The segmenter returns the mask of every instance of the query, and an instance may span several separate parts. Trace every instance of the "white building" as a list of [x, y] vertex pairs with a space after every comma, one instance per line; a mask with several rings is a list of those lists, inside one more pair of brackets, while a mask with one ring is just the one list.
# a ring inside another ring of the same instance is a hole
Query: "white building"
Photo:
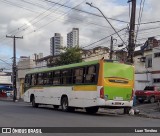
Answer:
[[135, 71], [135, 90], [143, 90], [145, 86], [156, 85], [156, 86], [160, 86], [160, 42], [153, 38], [151, 38], [147, 40], [148, 43], [146, 47], [144, 50], [144, 51], [137, 51], [136, 50], [134, 59]]
[[11, 73], [1, 72], [0, 73], [0, 85], [11, 85], [12, 84], [11, 79]]
[[55, 56], [60, 54], [61, 52], [61, 48], [63, 45], [63, 36], [62, 38], [61, 34], [57, 33], [55, 33], [55, 36], [51, 38], [50, 39], [50, 55]]
[[79, 28], [73, 28], [72, 31], [67, 34], [67, 47], [70, 47], [68, 48], [72, 47], [79, 46]]
[[31, 57], [21, 56], [19, 61], [17, 65], [17, 70], [18, 68], [17, 75], [17, 98], [20, 98], [24, 92], [24, 83], [25, 75], [28, 71], [34, 69], [32, 68], [36, 67], [35, 60], [30, 58]]

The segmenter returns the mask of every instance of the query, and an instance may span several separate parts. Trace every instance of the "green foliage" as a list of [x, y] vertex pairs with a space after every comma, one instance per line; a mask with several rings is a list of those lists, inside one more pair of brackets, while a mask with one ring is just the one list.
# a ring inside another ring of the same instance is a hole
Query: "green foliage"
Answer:
[[73, 47], [69, 48], [66, 48], [64, 53], [62, 53], [60, 54], [60, 58], [56, 60], [56, 65], [65, 65], [69, 64], [82, 62], [81, 52], [81, 48], [77, 47]]

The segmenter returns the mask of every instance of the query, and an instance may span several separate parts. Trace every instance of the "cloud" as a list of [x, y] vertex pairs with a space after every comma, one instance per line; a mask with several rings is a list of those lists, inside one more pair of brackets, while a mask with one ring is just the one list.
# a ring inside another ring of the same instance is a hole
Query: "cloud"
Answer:
[[[35, 5], [27, 3], [20, 2], [8, 0], [14, 3], [23, 5], [25, 8], [33, 10], [33, 12], [24, 9], [9, 5], [0, 2], [0, 31], [0, 44], [1, 48], [0, 55], [0, 59], [4, 58], [9, 59], [12, 55], [13, 43], [13, 39], [6, 39], [5, 36], [7, 34], [19, 36], [24, 36], [24, 39], [17, 39], [16, 43], [17, 49], [17, 56], [28, 56], [37, 53], [41, 52], [45, 55], [50, 55], [50, 38], [56, 33], [61, 33], [64, 39], [64, 46], [66, 45], [66, 41], [67, 33], [71, 31], [73, 27], [78, 27], [80, 31], [80, 45], [85, 46], [111, 34], [115, 32], [113, 30], [111, 27], [103, 17], [99, 17], [69, 9], [61, 6], [54, 6], [54, 4], [49, 3], [45, 4], [44, 2], [37, 0], [33, 1], [29, 0], [28, 2], [34, 3]], [[129, 13], [127, 1], [123, 2], [118, 0], [87, 0], [87, 2], [92, 2], [96, 6], [100, 8], [106, 17], [109, 17], [125, 21], [129, 21]], [[142, 22], [146, 22], [151, 21], [160, 20], [159, 13], [160, 13], [160, 9], [159, 7], [160, 1], [156, 0], [146, 0], [142, 20]], [[75, 8], [96, 14], [101, 15], [99, 11], [82, 2], [83, 0], [79, 1], [69, 0], [62, 0], [61, 3], [69, 2], [66, 5], [73, 7], [81, 3], [82, 4]], [[159, 34], [159, 28], [154, 30], [142, 31], [139, 32], [138, 39], [153, 36]], [[110, 20], [111, 24], [114, 26], [117, 31], [127, 26], [128, 24]], [[159, 26], [159, 22], [155, 24], [141, 25], [140, 30], [148, 28]], [[52, 10], [48, 10], [48, 11], [38, 18], [31, 22], [29, 21], [38, 16], [38, 13], [42, 13], [46, 10], [52, 6]], [[102, 45], [107, 46], [111, 44], [107, 41], [111, 39], [109, 38], [99, 43], [105, 43]], [[138, 18], [139, 0], [137, 3], [137, 14], [136, 18]], [[121, 42], [117, 36], [118, 35], [114, 35], [114, 38], [118, 38], [118, 43]], [[124, 37], [125, 31], [119, 33]], [[51, 14], [44, 18], [42, 18], [51, 12]], [[8, 33], [15, 29], [14, 33]], [[140, 40], [137, 42], [145, 42]], [[25, 24], [25, 27], [20, 28]], [[45, 8], [39, 8], [43, 6]], [[124, 39], [127, 41], [127, 38]]]

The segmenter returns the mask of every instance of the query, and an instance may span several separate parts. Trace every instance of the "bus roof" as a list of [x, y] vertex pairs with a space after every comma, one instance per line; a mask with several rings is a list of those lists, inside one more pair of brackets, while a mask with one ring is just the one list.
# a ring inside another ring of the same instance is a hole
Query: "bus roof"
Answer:
[[32, 70], [28, 72], [26, 73], [28, 74], [37, 73], [51, 71], [65, 69], [70, 68], [83, 66], [87, 65], [98, 64], [99, 62], [99, 60], [93, 60], [95, 61], [91, 61], [85, 62], [77, 63], [66, 65], [54, 67], [39, 69]]

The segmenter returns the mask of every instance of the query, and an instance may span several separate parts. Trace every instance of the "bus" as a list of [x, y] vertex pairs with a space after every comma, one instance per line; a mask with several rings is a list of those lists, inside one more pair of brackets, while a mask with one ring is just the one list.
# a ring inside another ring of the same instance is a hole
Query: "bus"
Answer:
[[33, 70], [27, 73], [25, 77], [24, 94], [24, 102], [31, 102], [33, 107], [37, 107], [42, 104], [52, 105], [56, 110], [60, 106], [63, 111], [73, 111], [77, 108], [83, 108], [89, 113], [96, 113], [99, 108], [123, 108], [125, 113], [129, 113], [129, 110], [132, 108], [133, 102], [134, 74], [134, 67], [131, 65], [120, 63], [114, 61], [101, 59], [101, 60], [90, 61], [54, 67], [40, 69], [38, 70]]

